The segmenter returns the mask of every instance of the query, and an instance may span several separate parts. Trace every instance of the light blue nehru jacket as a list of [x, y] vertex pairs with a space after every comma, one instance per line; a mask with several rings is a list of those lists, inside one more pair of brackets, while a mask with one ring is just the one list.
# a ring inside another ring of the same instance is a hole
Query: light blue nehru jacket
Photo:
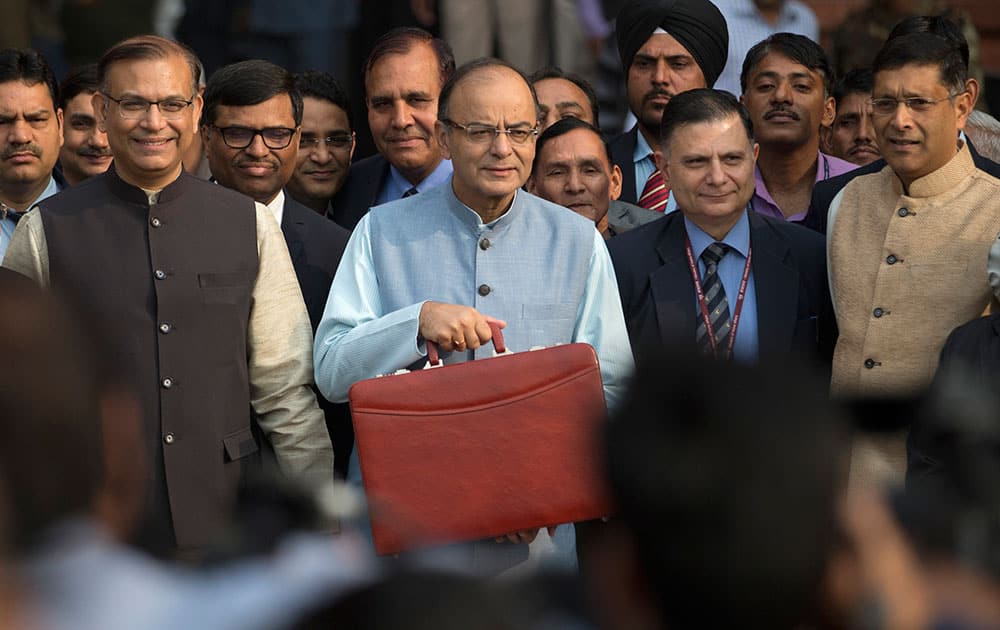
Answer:
[[[598, 353], [608, 404], [614, 406], [633, 367], [617, 286], [607, 250], [593, 223], [562, 207], [519, 190], [509, 211], [490, 224], [483, 224], [479, 216], [455, 198], [450, 182], [432, 190], [373, 208], [356, 227], [335, 277], [315, 342], [315, 374], [318, 387], [329, 400], [344, 401], [352, 383], [423, 361], [425, 349], [417, 343], [419, 310], [426, 300], [474, 306], [478, 311], [505, 320], [504, 338], [514, 352], [575, 341], [590, 343]], [[474, 352], [454, 353], [444, 359], [449, 364], [477, 356], [492, 356], [491, 344]]]
[[[614, 273], [605, 244], [590, 220], [519, 190], [509, 211], [490, 224], [483, 224], [479, 216], [455, 198], [450, 182], [429, 191], [373, 208], [356, 227], [337, 272], [315, 340], [315, 376], [319, 389], [329, 400], [342, 401], [355, 381], [425, 362], [425, 348], [417, 342], [419, 310], [426, 300], [474, 306], [478, 311], [507, 321], [504, 335], [508, 348], [516, 352], [575, 341], [590, 343], [597, 351], [609, 407], [620, 399], [625, 379], [632, 373], [633, 363]], [[452, 546], [448, 551], [460, 568], [489, 573], [527, 559], [527, 545], [499, 545], [491, 542]], [[537, 560], [543, 568], [567, 568], [575, 566], [573, 527], [564, 525], [557, 530], [552, 548]], [[447, 364], [492, 354], [491, 344], [475, 352], [454, 353], [443, 358]], [[347, 478], [354, 483], [361, 481], [357, 450], [353, 452]]]

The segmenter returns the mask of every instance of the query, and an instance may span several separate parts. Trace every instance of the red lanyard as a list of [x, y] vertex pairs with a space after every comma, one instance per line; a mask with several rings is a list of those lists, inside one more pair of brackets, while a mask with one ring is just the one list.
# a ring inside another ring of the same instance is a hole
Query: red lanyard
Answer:
[[[692, 278], [694, 282], [702, 318], [705, 325], [712, 350], [712, 355], [718, 357], [717, 341], [711, 324], [711, 320], [700, 277], [689, 238], [686, 235], [686, 253]], [[752, 250], [749, 247], [739, 288], [737, 300], [732, 315], [726, 354], [725, 358], [730, 359], [733, 355], [733, 350], [751, 268]]]

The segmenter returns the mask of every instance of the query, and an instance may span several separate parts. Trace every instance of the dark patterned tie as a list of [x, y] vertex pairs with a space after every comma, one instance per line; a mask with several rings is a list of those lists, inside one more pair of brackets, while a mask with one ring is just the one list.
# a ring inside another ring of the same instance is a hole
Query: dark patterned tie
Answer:
[[[707, 306], [713, 334], [716, 341], [716, 356], [725, 357], [731, 325], [729, 308], [724, 288], [718, 273], [718, 264], [728, 251], [730, 246], [716, 242], [707, 247], [701, 254], [701, 258], [705, 265], [705, 271], [702, 281], [702, 289]], [[696, 338], [699, 349], [706, 354], [712, 354], [712, 344], [702, 316], [699, 311]]]
[[16, 225], [23, 216], [24, 213], [11, 208], [0, 202], [0, 220], [9, 219]]
[[649, 175], [636, 204], [640, 206], [658, 212], [664, 212], [670, 195], [670, 190], [666, 185], [662, 175], [657, 168]]
[[415, 195], [419, 192], [415, 186], [409, 189], [403, 193], [402, 198], [406, 198]]

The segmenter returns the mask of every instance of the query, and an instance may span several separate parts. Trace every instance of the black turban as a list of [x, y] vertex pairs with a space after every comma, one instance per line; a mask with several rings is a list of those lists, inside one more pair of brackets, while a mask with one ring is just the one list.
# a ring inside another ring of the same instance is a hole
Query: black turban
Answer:
[[725, 19], [717, 7], [708, 0], [628, 0], [619, 13], [616, 20], [616, 34], [619, 53], [626, 76], [635, 55], [657, 28], [661, 28], [676, 39], [692, 56], [703, 72], [708, 87], [712, 87], [722, 71], [727, 61], [729, 36]]

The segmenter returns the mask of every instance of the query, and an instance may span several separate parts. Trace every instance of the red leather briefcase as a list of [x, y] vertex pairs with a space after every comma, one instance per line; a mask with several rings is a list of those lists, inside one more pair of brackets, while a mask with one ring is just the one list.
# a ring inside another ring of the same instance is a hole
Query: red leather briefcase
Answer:
[[[516, 531], [598, 518], [611, 513], [599, 445], [599, 426], [607, 414], [597, 356], [589, 344], [575, 343], [360, 381], [350, 388], [349, 397], [375, 547], [379, 555], [447, 543], [488, 538]], [[504, 352], [503, 338], [495, 328], [494, 341], [498, 352]]]

